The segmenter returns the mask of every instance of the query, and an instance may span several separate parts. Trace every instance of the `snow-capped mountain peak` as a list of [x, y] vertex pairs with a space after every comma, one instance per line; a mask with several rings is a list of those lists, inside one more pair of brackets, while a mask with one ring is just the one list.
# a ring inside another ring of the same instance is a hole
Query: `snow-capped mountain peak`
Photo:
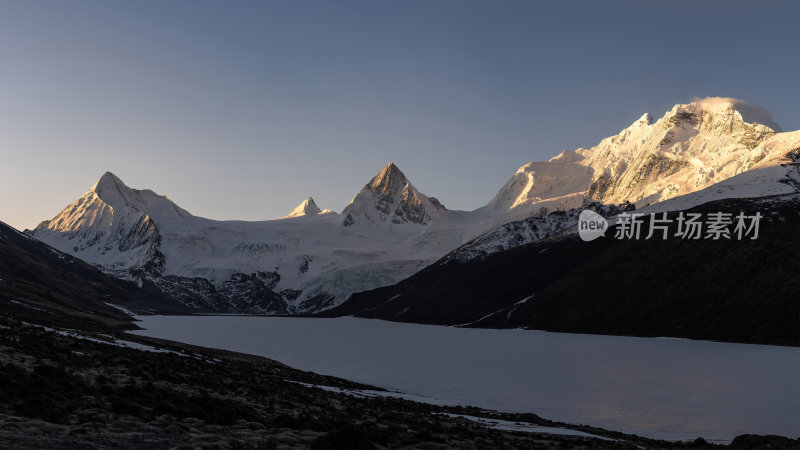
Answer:
[[151, 267], [163, 264], [162, 258], [157, 249], [161, 234], [155, 224], [174, 223], [193, 216], [169, 199], [150, 190], [140, 190], [129, 188], [120, 178], [107, 171], [84, 195], [52, 219], [41, 223], [31, 232], [32, 236], [56, 248], [70, 249], [72, 254], [97, 264], [108, 270], [122, 270], [134, 267]]
[[747, 123], [756, 124], [762, 124], [776, 132], [783, 132], [782, 128], [773, 118], [770, 112], [761, 107], [753, 105], [743, 100], [727, 97], [708, 97], [704, 98], [696, 98], [688, 105], [675, 105], [678, 106], [688, 106], [693, 107], [695, 111], [700, 110], [712, 113], [719, 113], [723, 112], [730, 115], [733, 112], [738, 113], [742, 120]]
[[95, 196], [104, 204], [115, 210], [133, 210], [159, 219], [159, 221], [181, 219], [192, 215], [178, 206], [167, 197], [156, 193], [148, 189], [141, 190], [130, 188], [118, 177], [111, 172], [105, 172], [84, 196]]
[[322, 211], [316, 204], [312, 197], [309, 196], [308, 198], [295, 207], [289, 215], [285, 216], [285, 218], [289, 218], [314, 215], [322, 213]]
[[619, 204], [628, 201], [641, 206], [697, 191], [755, 167], [772, 156], [770, 147], [762, 145], [781, 129], [767, 111], [737, 98], [709, 97], [676, 105], [656, 121], [648, 112], [617, 134], [604, 139], [594, 147], [565, 151], [546, 162], [536, 162], [523, 165], [485, 208], [492, 214], [516, 219], [541, 212], [575, 208], [588, 201], [599, 201], [610, 204]]
[[93, 193], [103, 202], [112, 208], [119, 209], [129, 207], [141, 212], [144, 206], [140, 202], [136, 201], [134, 191], [125, 185], [125, 183], [110, 171], [104, 173], [96, 183], [91, 188], [87, 194]]
[[106, 191], [116, 189], [123, 188], [128, 189], [124, 182], [111, 172], [107, 170], [100, 178], [92, 187], [91, 190], [99, 194]]
[[[585, 159], [580, 163], [594, 170], [593, 179], [587, 193], [588, 197], [610, 203], [629, 201], [637, 203], [652, 203], [701, 189], [749, 169], [767, 155], [757, 149], [760, 143], [775, 134], [775, 130], [761, 123], [770, 121], [777, 128], [763, 109], [735, 99], [711, 97], [676, 105], [656, 122], [641, 119], [615, 136], [604, 139], [594, 148], [577, 150]], [[745, 116], [749, 119], [758, 118], [760, 123], [746, 121]]]
[[388, 223], [398, 224], [409, 223], [425, 225], [440, 211], [445, 211], [444, 206], [435, 198], [426, 196], [418, 191], [409, 181], [403, 173], [394, 163], [390, 162], [374, 177], [364, 187], [345, 208], [342, 213], [345, 218], [343, 224], [349, 226], [359, 223]]
[[367, 184], [366, 188], [375, 193], [385, 195], [391, 195], [392, 193], [402, 189], [409, 183], [407, 178], [403, 173], [393, 162], [390, 162]]

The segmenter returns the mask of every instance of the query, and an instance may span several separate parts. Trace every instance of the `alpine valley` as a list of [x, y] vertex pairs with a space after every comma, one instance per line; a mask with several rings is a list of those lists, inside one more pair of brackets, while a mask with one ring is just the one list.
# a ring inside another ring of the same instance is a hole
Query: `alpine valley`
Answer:
[[[757, 203], [764, 214], [770, 215], [769, 204], [779, 205], [781, 214], [798, 215], [798, 209], [786, 207], [800, 190], [800, 174], [797, 163], [800, 150], [800, 131], [783, 132], [764, 111], [734, 98], [706, 98], [675, 106], [656, 121], [647, 113], [623, 130], [588, 149], [565, 150], [548, 161], [533, 162], [520, 167], [487, 205], [472, 211], [452, 211], [436, 198], [419, 192], [395, 164], [389, 163], [363, 187], [340, 213], [320, 209], [310, 197], [282, 219], [255, 222], [214, 220], [195, 216], [165, 196], [129, 187], [111, 172], [104, 174], [82, 197], [27, 234], [63, 252], [93, 264], [108, 275], [134, 282], [140, 289], [173, 299], [194, 311], [286, 315], [314, 314], [326, 311], [432, 323], [458, 324], [475, 321], [478, 326], [542, 326], [542, 322], [509, 313], [520, 299], [507, 292], [502, 301], [466, 308], [453, 301], [442, 307], [459, 313], [437, 320], [418, 302], [374, 309], [404, 293], [425, 291], [440, 294], [439, 288], [463, 284], [464, 280], [426, 276], [445, 265], [473, 263], [468, 272], [477, 277], [484, 269], [474, 267], [474, 261], [492, 261], [486, 270], [504, 272], [491, 255], [573, 236], [578, 214], [587, 207], [607, 218], [638, 207], [646, 212], [680, 211], [727, 199], [778, 198], [774, 203]], [[532, 261], [543, 250], [537, 247], [514, 260]], [[492, 316], [480, 321], [481, 316], [501, 310], [509, 314], [505, 321]], [[390, 287], [406, 279], [415, 284], [413, 289]], [[552, 275], [553, 268], [544, 259], [540, 269]], [[774, 218], [778, 223], [797, 223], [796, 218]], [[410, 308], [415, 312], [404, 319], [400, 313]], [[560, 298], [555, 289], [548, 298]]]

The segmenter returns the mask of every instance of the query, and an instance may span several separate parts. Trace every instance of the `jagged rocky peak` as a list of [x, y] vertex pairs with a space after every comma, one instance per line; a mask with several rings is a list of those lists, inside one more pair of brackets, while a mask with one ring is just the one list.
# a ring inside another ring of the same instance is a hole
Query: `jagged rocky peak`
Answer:
[[400, 169], [392, 162], [390, 162], [370, 181], [365, 188], [380, 195], [392, 195], [402, 189], [408, 184], [408, 180]]
[[438, 211], [444, 211], [445, 207], [436, 199], [427, 196], [419, 192], [409, 181], [400, 169], [391, 161], [374, 177], [364, 187], [343, 211], [344, 218], [343, 225], [349, 226], [359, 223], [383, 223], [387, 222], [395, 224], [411, 223], [423, 225], [427, 224]]
[[575, 150], [585, 158], [581, 163], [593, 169], [592, 183], [587, 191], [587, 197], [610, 203], [629, 201], [639, 204], [651, 203], [699, 190], [749, 169], [768, 155], [760, 145], [781, 129], [766, 110], [738, 99], [718, 97], [708, 97], [676, 105], [655, 122], [646, 114], [618, 134], [605, 139], [593, 148]]
[[323, 212], [316, 204], [312, 197], [309, 197], [292, 210], [290, 214], [286, 216], [286, 218], [307, 216], [319, 214]]
[[743, 100], [729, 97], [707, 97], [705, 98], [696, 98], [691, 102], [687, 104], [679, 104], [674, 106], [671, 112], [673, 115], [677, 115], [692, 119], [692, 115], [700, 119], [711, 116], [728, 118], [729, 121], [736, 122], [742, 122], [748, 124], [765, 126], [774, 132], [781, 132], [782, 130], [779, 124], [775, 122], [771, 114], [766, 109], [749, 103]]

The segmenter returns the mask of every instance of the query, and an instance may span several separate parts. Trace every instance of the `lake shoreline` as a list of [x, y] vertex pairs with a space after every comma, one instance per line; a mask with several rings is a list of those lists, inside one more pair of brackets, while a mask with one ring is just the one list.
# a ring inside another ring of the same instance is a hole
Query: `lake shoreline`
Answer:
[[[502, 411], [527, 412], [565, 423], [586, 423], [601, 428], [674, 441], [690, 440], [702, 435], [706, 440], [728, 441], [743, 433], [790, 434], [792, 421], [799, 414], [790, 401], [799, 394], [791, 391], [787, 374], [800, 365], [800, 350], [788, 347], [670, 339], [577, 335], [521, 330], [490, 330], [402, 324], [364, 319], [273, 318], [252, 316], [139, 316], [141, 326], [152, 329], [132, 332], [138, 335], [150, 335], [190, 343], [267, 356], [297, 368], [351, 380], [391, 390]], [[554, 375], [536, 371], [536, 364], [519, 364], [519, 355], [528, 353], [538, 358], [538, 365], [552, 365]], [[538, 377], [543, 390], [555, 390], [554, 395], [543, 394], [524, 378], [512, 373], [530, 369], [532, 378]], [[467, 376], [440, 366], [438, 353], [468, 372]], [[237, 321], [232, 335], [215, 327], [223, 326], [219, 321]], [[347, 363], [348, 348], [368, 352]], [[421, 341], [432, 349], [415, 353], [409, 349]], [[502, 356], [481, 361], [481, 351], [491, 352]], [[564, 386], [559, 381], [559, 372], [575, 378]], [[580, 372], [592, 369], [595, 380], [581, 378]], [[462, 384], [454, 386], [437, 385], [437, 378]], [[757, 412], [767, 408], [778, 411], [767, 417]], [[730, 416], [730, 405], [736, 405], [741, 416]], [[535, 396], [544, 397], [522, 401], [511, 397]], [[199, 334], [192, 331], [198, 320], [203, 323]], [[561, 345], [561, 354], [544, 351]], [[599, 386], [603, 381], [616, 380], [616, 385]], [[490, 393], [477, 396], [475, 391], [488, 389]], [[459, 347], [473, 347], [473, 354]], [[700, 424], [697, 417], [711, 418]], [[172, 321], [172, 327], [157, 322]], [[746, 369], [754, 364], [762, 370]], [[733, 392], [750, 388], [752, 392]], [[459, 345], [457, 339], [468, 339]], [[650, 371], [641, 369], [651, 364]]]

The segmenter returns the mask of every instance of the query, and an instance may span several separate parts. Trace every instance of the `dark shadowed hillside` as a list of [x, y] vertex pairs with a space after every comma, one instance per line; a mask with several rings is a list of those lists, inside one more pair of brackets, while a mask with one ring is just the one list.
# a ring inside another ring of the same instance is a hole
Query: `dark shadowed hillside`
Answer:
[[77, 258], [70, 256], [27, 236], [0, 222], [0, 305], [3, 311], [19, 319], [40, 323], [86, 329], [123, 328], [133, 328], [132, 319], [117, 308], [107, 305], [110, 303], [140, 312], [154, 312], [177, 313], [187, 311], [183, 306], [172, 300], [163, 296], [146, 292], [127, 282], [105, 275], [101, 271]]
[[[324, 314], [330, 316], [351, 315], [396, 321], [498, 328], [521, 327], [553, 331], [642, 336], [667, 336], [740, 342], [800, 345], [800, 274], [797, 263], [800, 259], [800, 199], [797, 195], [715, 201], [689, 210], [693, 212], [761, 212], [760, 237], [755, 240], [683, 240], [672, 237], [666, 240], [618, 240], [613, 238], [616, 228], [611, 228], [604, 238], [584, 243], [575, 235], [563, 236], [497, 253], [463, 263], [452, 261], [437, 263], [395, 285], [352, 295], [346, 303]], [[676, 232], [674, 222], [669, 236]]]

